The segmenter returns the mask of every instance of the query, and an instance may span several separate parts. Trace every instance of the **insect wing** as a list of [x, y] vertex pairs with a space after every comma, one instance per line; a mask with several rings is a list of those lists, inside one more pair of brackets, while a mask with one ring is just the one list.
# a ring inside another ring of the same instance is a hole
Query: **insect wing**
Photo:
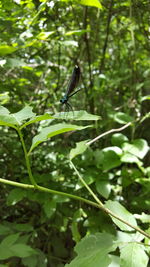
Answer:
[[79, 66], [75, 66], [75, 67], [72, 74], [68, 87], [66, 95], [69, 96], [73, 91], [76, 87], [79, 81], [80, 77], [80, 70]]

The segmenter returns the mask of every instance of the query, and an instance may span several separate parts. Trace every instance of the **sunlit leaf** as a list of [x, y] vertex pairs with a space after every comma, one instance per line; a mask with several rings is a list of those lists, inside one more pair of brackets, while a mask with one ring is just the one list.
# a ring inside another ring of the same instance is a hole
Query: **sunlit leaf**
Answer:
[[49, 38], [48, 37], [52, 35], [52, 34], [56, 32], [53, 31], [49, 31], [51, 32], [40, 32], [37, 36], [37, 38], [41, 40], [45, 40]]
[[84, 153], [88, 147], [86, 144], [87, 141], [80, 141], [82, 142], [78, 142], [76, 145], [76, 148], [72, 149], [71, 148], [70, 154], [70, 158], [71, 160], [78, 155]]
[[113, 134], [111, 140], [111, 141], [114, 146], [119, 146], [120, 148], [123, 143], [128, 141], [128, 138], [124, 135], [121, 133], [115, 133], [117, 134]]
[[2, 56], [13, 53], [14, 52], [18, 49], [12, 46], [5, 45], [1, 45], [0, 48], [0, 56]]
[[25, 120], [29, 119], [35, 116], [35, 112], [34, 114], [32, 111], [33, 108], [29, 106], [24, 107], [22, 110], [19, 111], [19, 112], [12, 114], [14, 118], [15, 118], [19, 125]]
[[46, 114], [39, 116], [35, 116], [35, 117], [30, 119], [29, 121], [25, 123], [20, 127], [21, 129], [31, 124], [41, 121], [49, 120], [53, 120], [54, 118], [54, 117], [48, 114]]
[[[134, 226], [138, 226], [137, 225], [136, 221], [133, 215], [124, 207], [118, 202], [109, 200], [109, 201], [106, 202], [105, 207], [112, 211], [113, 213], [117, 215], [121, 218], [125, 220], [127, 222]], [[121, 230], [126, 231], [133, 231], [133, 229], [124, 223], [123, 223], [115, 218], [113, 216], [112, 218], [113, 221]]]
[[142, 267], [146, 267], [149, 260], [147, 255], [144, 250], [144, 246], [135, 242], [134, 242], [124, 245], [120, 251], [121, 253], [120, 257], [121, 259], [121, 265], [119, 266], [128, 267], [130, 266], [135, 267], [139, 266]]
[[119, 123], [121, 124], [125, 124], [129, 122], [132, 122], [134, 119], [130, 116], [128, 114], [121, 112], [119, 112], [114, 115], [114, 120]]
[[78, 0], [77, 2], [83, 5], [96, 7], [102, 9], [102, 6], [99, 0]]
[[124, 148], [122, 149], [126, 152], [128, 152], [132, 154], [141, 159], [143, 159], [145, 155], [146, 155], [149, 150], [149, 147], [147, 141], [143, 139], [138, 139], [134, 140], [131, 144], [127, 143], [124, 143], [122, 148]]
[[73, 31], [69, 31], [65, 33], [66, 36], [75, 35], [81, 35], [90, 30], [75, 30]]
[[76, 258], [69, 264], [66, 264], [65, 267], [84, 267], [82, 266], [89, 267], [99, 267], [97, 266], [104, 267], [108, 267], [111, 261], [108, 253], [115, 250], [116, 246], [113, 241], [113, 236], [107, 233], [97, 233], [95, 234], [86, 236], [79, 242], [77, 244], [75, 248], [75, 251], [77, 254]]
[[91, 126], [83, 126], [71, 125], [63, 123], [59, 123], [61, 124], [56, 124], [52, 126], [43, 128], [39, 134], [34, 137], [32, 141], [32, 145], [30, 149], [29, 153], [38, 145], [42, 142], [46, 141], [49, 138], [54, 136], [63, 133], [70, 131], [81, 130]]
[[59, 113], [53, 116], [56, 117], [54, 118], [69, 120], [88, 120], [86, 121], [91, 120], [99, 120], [100, 118], [100, 116], [91, 114], [86, 112], [87, 111], [81, 110], [80, 111], [76, 111], [64, 112]]

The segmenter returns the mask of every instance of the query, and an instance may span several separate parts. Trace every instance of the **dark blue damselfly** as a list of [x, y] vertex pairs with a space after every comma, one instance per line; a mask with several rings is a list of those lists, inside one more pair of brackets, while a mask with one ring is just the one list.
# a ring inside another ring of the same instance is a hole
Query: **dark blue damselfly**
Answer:
[[67, 90], [64, 96], [60, 101], [60, 102], [63, 106], [65, 104], [67, 108], [67, 109], [71, 109], [72, 111], [72, 107], [68, 101], [70, 97], [71, 97], [77, 93], [77, 92], [81, 90], [82, 89], [79, 89], [74, 92], [72, 91], [77, 87], [80, 77], [80, 70], [79, 66], [75, 66], [75, 67], [72, 74]]

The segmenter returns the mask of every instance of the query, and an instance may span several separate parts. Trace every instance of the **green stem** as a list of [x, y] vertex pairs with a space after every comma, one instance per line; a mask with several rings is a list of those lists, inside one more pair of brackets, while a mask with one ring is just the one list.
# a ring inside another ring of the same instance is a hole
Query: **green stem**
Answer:
[[17, 131], [19, 135], [23, 149], [25, 157], [26, 164], [29, 176], [30, 181], [32, 185], [36, 188], [37, 188], [37, 183], [36, 183], [32, 174], [32, 173], [30, 165], [29, 156], [28, 156], [25, 144], [21, 130], [18, 128], [17, 127]]
[[[109, 209], [105, 208], [103, 204], [101, 205], [94, 202], [78, 196], [70, 194], [63, 192], [58, 191], [49, 189], [41, 186], [36, 185], [36, 189], [43, 192], [52, 194], [56, 195], [60, 195], [66, 197], [80, 201], [81, 201], [87, 204], [95, 207], [99, 209], [101, 209], [110, 216], [114, 217], [115, 218], [129, 226], [133, 229], [139, 232], [145, 236], [146, 237], [150, 239], [150, 235], [142, 230], [138, 227], [132, 225], [126, 221], [121, 218], [117, 215], [110, 211]], [[33, 185], [25, 184], [12, 181], [0, 178], [0, 183], [6, 184], [18, 187], [25, 189], [35, 189], [35, 186]]]
[[75, 166], [71, 160], [70, 161], [71, 165], [74, 169], [76, 173], [80, 180], [90, 193], [96, 201], [98, 203], [98, 207], [106, 213], [111, 217], [112, 217], [118, 220], [127, 225], [133, 229], [139, 232], [150, 239], [150, 235], [146, 233], [141, 229], [140, 228], [133, 225], [123, 219], [116, 214], [112, 212], [112, 211], [105, 207], [103, 203], [99, 200], [95, 194], [91, 189], [86, 183], [81, 176]]

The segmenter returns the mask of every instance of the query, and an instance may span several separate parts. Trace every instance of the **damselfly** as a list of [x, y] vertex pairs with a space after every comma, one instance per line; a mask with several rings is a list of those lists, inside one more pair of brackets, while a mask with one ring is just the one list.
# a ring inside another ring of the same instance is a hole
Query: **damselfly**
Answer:
[[79, 89], [74, 92], [72, 91], [76, 88], [80, 78], [80, 70], [79, 66], [75, 66], [75, 67], [72, 74], [67, 90], [64, 96], [60, 101], [60, 102], [63, 106], [65, 104], [68, 109], [70, 108], [72, 111], [72, 107], [68, 101], [70, 97], [71, 97], [77, 93], [77, 92], [81, 90], [82, 89]]

